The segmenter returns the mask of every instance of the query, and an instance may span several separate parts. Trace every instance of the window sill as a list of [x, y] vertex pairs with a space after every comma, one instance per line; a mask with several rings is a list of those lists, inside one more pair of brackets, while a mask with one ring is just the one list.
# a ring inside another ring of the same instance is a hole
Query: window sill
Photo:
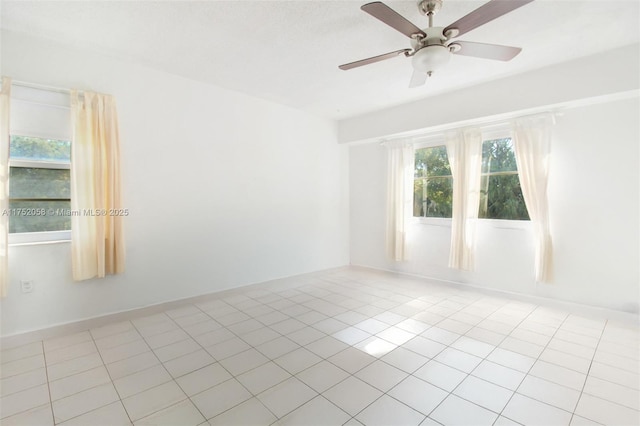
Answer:
[[414, 217], [413, 219], [415, 224], [431, 226], [451, 227], [452, 222], [452, 218], [424, 217]]
[[516, 220], [494, 219], [479, 219], [480, 226], [486, 226], [490, 227], [494, 229], [517, 230], [525, 230], [530, 228], [531, 224], [531, 220]]
[[[525, 230], [530, 228], [531, 220], [515, 220], [493, 219], [485, 219], [479, 218], [477, 224], [481, 227], [489, 227], [495, 229], [518, 230]], [[412, 223], [418, 225], [448, 227], [452, 226], [452, 218], [420, 217], [414, 217]]]
[[19, 246], [28, 245], [47, 244], [69, 242], [71, 241], [71, 231], [53, 231], [49, 232], [39, 232], [19, 233], [9, 234], [8, 242], [10, 246]]

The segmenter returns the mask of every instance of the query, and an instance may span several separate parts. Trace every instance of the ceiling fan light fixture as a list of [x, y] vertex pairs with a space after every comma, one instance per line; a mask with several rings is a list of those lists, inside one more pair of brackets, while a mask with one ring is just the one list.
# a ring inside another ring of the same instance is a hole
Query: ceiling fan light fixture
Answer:
[[412, 61], [413, 68], [417, 71], [431, 75], [430, 74], [442, 68], [450, 61], [451, 55], [449, 48], [442, 45], [432, 45], [430, 46], [426, 46], [417, 51], [413, 56]]

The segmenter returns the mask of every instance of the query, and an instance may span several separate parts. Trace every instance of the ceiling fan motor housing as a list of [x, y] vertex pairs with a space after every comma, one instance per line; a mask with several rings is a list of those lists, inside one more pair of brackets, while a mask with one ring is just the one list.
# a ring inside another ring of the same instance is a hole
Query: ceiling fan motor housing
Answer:
[[451, 53], [449, 48], [444, 44], [447, 39], [443, 34], [443, 27], [431, 27], [424, 30], [426, 37], [417, 37], [412, 40], [412, 45], [415, 51], [412, 60], [412, 65], [415, 70], [429, 75], [445, 66], [450, 61]]

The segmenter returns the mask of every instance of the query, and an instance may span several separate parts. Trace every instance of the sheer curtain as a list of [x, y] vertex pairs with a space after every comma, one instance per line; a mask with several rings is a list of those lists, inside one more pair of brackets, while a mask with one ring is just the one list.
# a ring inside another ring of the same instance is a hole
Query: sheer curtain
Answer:
[[[2, 77], [0, 91], [0, 211], [4, 212], [9, 209], [9, 135], [11, 79], [7, 77]], [[8, 215], [2, 214], [0, 217], [0, 297], [6, 296], [8, 281]]]
[[71, 173], [71, 209], [80, 213], [72, 217], [72, 267], [74, 280], [78, 281], [123, 272], [125, 259], [122, 216], [119, 211], [122, 207], [121, 198], [119, 135], [115, 101], [111, 96], [88, 92], [81, 92], [71, 90], [72, 125], [73, 131]]
[[388, 153], [387, 188], [387, 236], [388, 256], [395, 261], [408, 260], [408, 254], [406, 233], [409, 220], [412, 216], [413, 192], [414, 149], [412, 144], [404, 141], [385, 142]]
[[514, 150], [522, 191], [527, 209], [533, 226], [535, 241], [535, 279], [539, 282], [552, 282], [552, 240], [550, 232], [547, 190], [549, 166], [549, 157], [551, 141], [551, 126], [554, 118], [550, 115], [522, 118], [512, 122]]
[[482, 139], [480, 128], [467, 128], [448, 133], [446, 142], [447, 152], [453, 178], [453, 193], [451, 243], [449, 262], [449, 268], [472, 270], [474, 265], [475, 228], [478, 216], [480, 187], [481, 183]]

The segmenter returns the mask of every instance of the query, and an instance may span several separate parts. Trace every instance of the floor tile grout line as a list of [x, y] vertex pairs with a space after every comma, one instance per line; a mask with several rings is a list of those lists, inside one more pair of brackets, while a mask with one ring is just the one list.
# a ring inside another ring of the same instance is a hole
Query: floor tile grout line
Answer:
[[[97, 367], [92, 367], [85, 370], [74, 372], [61, 377], [55, 379], [50, 382], [55, 382], [61, 380], [81, 374], [85, 373], [93, 369], [101, 367], [99, 366], [95, 366]], [[99, 355], [99, 351], [96, 347], [96, 351], [86, 354], [75, 357], [68, 360], [62, 362], [70, 362], [78, 359], [79, 358], [90, 356], [97, 354]], [[51, 364], [50, 366], [52, 367], [62, 363], [57, 363], [55, 364]], [[101, 358], [102, 365], [106, 367], [106, 365]], [[49, 367], [48, 365], [47, 368]]]
[[[499, 344], [495, 346], [494, 350], [491, 351], [485, 358], [485, 360], [488, 360], [488, 358], [495, 349], [495, 348], [499, 348], [502, 343], [509, 337], [510, 337], [514, 330], [516, 330], [520, 324], [522, 324], [527, 318], [531, 316], [534, 311], [535, 313], [535, 309], [532, 311], [525, 317], [513, 328], [509, 334], [505, 335], [505, 336]], [[516, 393], [517, 388], [516, 386], [516, 390], [513, 390], [509, 389], [512, 393], [509, 399], [505, 404], [503, 408], [498, 414], [498, 416], [494, 422], [495, 425], [495, 423], [502, 415], [502, 413], [506, 407], [509, 403], [515, 393]], [[525, 373], [521, 382], [520, 383], [526, 378], [527, 373]], [[459, 385], [450, 392], [452, 393], [456, 390]], [[472, 375], [473, 371], [478, 367], [476, 366], [477, 367], [468, 374]]]
[[[599, 380], [627, 389], [631, 391], [640, 392], [640, 389], [631, 387], [611, 380], [593, 375], [588, 375], [588, 377], [592, 377]], [[640, 383], [640, 374], [635, 374], [626, 370], [622, 370], [629, 374], [633, 374], [638, 377], [639, 381], [639, 385]], [[594, 361], [590, 364], [589, 371], [590, 372], [593, 362], [597, 362], [599, 361]], [[612, 366], [608, 365], [607, 364], [608, 367], [617, 368]], [[590, 396], [592, 394], [586, 393]], [[597, 395], [593, 395], [591, 396], [595, 396]], [[615, 401], [611, 401], [609, 402], [613, 402]], [[574, 371], [576, 370], [571, 370]], [[603, 399], [605, 398], [600, 398]]]
[[[38, 369], [43, 368], [47, 369], [51, 366], [55, 366], [64, 362], [72, 361], [75, 359], [93, 354], [93, 352], [91, 353], [81, 355], [65, 360], [61, 361], [51, 364], [47, 364], [46, 359], [46, 353], [43, 348], [41, 353], [29, 356], [28, 358], [34, 358], [40, 356], [42, 356], [44, 360], [44, 365], [41, 367], [36, 367], [16, 374], [10, 375], [12, 376], [3, 377], [2, 380], [18, 376], [23, 374], [27, 374], [32, 372]], [[30, 345], [34, 343], [43, 343], [43, 341], [33, 342], [29, 343]], [[63, 378], [68, 376], [60, 377], [60, 379]], [[69, 376], [73, 375], [78, 373], [74, 373]], [[59, 349], [64, 349], [63, 347]], [[20, 361], [20, 359], [15, 361]], [[54, 380], [60, 380], [56, 379]]]
[[[568, 312], [560, 325], [554, 334], [549, 341], [535, 359], [535, 360], [530, 367], [518, 386], [513, 392], [513, 393], [501, 411], [499, 415], [507, 418], [511, 420], [513, 419], [503, 415], [504, 411], [511, 401], [516, 394], [521, 395], [544, 404], [566, 412], [569, 412], [559, 407], [554, 406], [543, 401], [539, 401], [535, 399], [522, 394], [518, 394], [518, 390], [522, 385], [522, 384], [530, 374], [531, 371], [535, 365], [540, 359], [540, 357], [546, 348], [553, 337], [571, 315]], [[573, 415], [572, 411], [570, 414]], [[586, 381], [586, 375], [585, 378]]]
[[50, 385], [48, 367], [47, 369], [46, 355], [44, 347], [44, 341], [41, 341], [41, 345], [43, 358], [44, 362], [45, 375], [47, 382], [47, 388], [49, 399], [49, 404], [53, 422], [55, 425], [55, 414], [53, 410], [53, 402], [51, 394], [51, 390]]
[[[434, 359], [441, 353], [448, 348], [451, 348], [454, 343], [458, 341], [461, 337], [466, 336], [466, 332], [467, 333], [477, 325], [473, 325], [472, 327], [463, 334], [460, 334], [456, 332], [453, 333], [458, 334], [459, 334], [458, 338], [447, 345], [441, 350], [427, 361], [423, 366], [427, 364], [432, 361], [438, 361]], [[427, 415], [426, 413], [425, 419], [431, 417], [429, 417], [440, 405], [446, 399], [451, 395], [453, 394], [453, 390], [449, 391], [445, 389], [440, 388], [441, 389], [446, 392], [447, 392], [447, 396], [440, 401]], [[438, 322], [431, 327], [429, 328], [437, 327], [438, 324], [444, 321], [459, 312], [461, 312], [465, 309], [471, 305], [466, 305], [455, 312], [450, 314], [442, 319], [442, 320]], [[418, 377], [414, 375], [415, 371], [410, 374], [404, 379], [386, 392], [385, 395], [387, 395], [392, 398], [398, 400], [391, 395], [388, 395], [388, 391], [389, 392], [399, 385], [399, 384], [408, 379], [409, 376], [416, 378], [416, 379], [424, 381]], [[496, 308], [492, 313], [487, 315], [488, 316], [483, 317], [483, 320], [487, 318], [493, 314], [501, 309], [501, 306], [500, 308]], [[465, 373], [468, 378], [471, 373], [463, 372], [464, 373]], [[428, 383], [433, 386], [436, 386], [426, 381], [424, 382]], [[409, 406], [409, 408], [415, 410], [415, 408]], [[447, 331], [451, 332], [451, 330], [444, 329]], [[469, 355], [477, 356], [478, 355], [472, 354]], [[449, 299], [454, 296], [452, 296], [450, 298], [444, 299], [447, 300]], [[471, 400], [467, 402], [473, 403]], [[423, 414], [425, 413], [419, 411], [417, 411]], [[417, 371], [423, 367], [420, 367], [420, 368], [416, 370]], [[400, 402], [404, 404], [402, 401], [398, 401]], [[421, 335], [425, 332], [419, 334], [420, 335]], [[486, 359], [486, 356], [485, 358], [482, 359]], [[439, 388], [437, 385], [436, 387]], [[474, 403], [476, 406], [477, 404]], [[477, 298], [476, 301], [478, 300]], [[427, 330], [424, 331], [426, 332]], [[442, 342], [437, 342], [440, 343]], [[454, 368], [456, 367], [451, 367]]]
[[[239, 377], [232, 374], [230, 373], [232, 372], [227, 371], [231, 376], [234, 379], [240, 383], [252, 396], [252, 397], [257, 399], [267, 410], [273, 414], [276, 419], [275, 423], [274, 424], [294, 411], [298, 409], [309, 402], [310, 401], [319, 396], [323, 397], [322, 396], [322, 394], [311, 388], [312, 390], [315, 394], [315, 396], [301, 404], [301, 405], [292, 409], [292, 410], [280, 417], [274, 413], [268, 408], [270, 407], [265, 406], [258, 396], [259, 395], [279, 385], [287, 380], [294, 378], [302, 383], [306, 386], [309, 387], [305, 383], [295, 376], [301, 372], [299, 372], [295, 374], [291, 374], [290, 372], [285, 369], [290, 376], [290, 377], [278, 383], [277, 383], [266, 389], [262, 390], [259, 394], [255, 395], [248, 389], [236, 378]], [[267, 324], [262, 323], [264, 326], [280, 334], [280, 337], [288, 337], [287, 336], [292, 333], [290, 333], [286, 334], [286, 335], [281, 333], [276, 330], [273, 330], [270, 325], [265, 325]], [[243, 337], [234, 333], [238, 337], [250, 346], [251, 346], [251, 348], [260, 352], [255, 346], [248, 342], [241, 338]], [[300, 345], [296, 343], [298, 342], [293, 342], [295, 343], [300, 347], [284, 354], [281, 354], [278, 358], [294, 351], [301, 348], [303, 348], [307, 345]], [[261, 364], [261, 365], [254, 368], [250, 370], [244, 372], [241, 374], [244, 374], [250, 371], [252, 371], [265, 364]], [[313, 342], [321, 339], [327, 336], [324, 332], [320, 331], [326, 335], [307, 344], [313, 343]], [[267, 343], [276, 339], [280, 338], [278, 337], [275, 338], [265, 342], [260, 343], [262, 344]], [[311, 366], [307, 367], [307, 369], [312, 367], [316, 365], [324, 359], [320, 358], [322, 360], [317, 363], [316, 363]], [[270, 359], [270, 360], [266, 362], [273, 362], [277, 365], [278, 365], [275, 361], [275, 360]], [[228, 411], [239, 405], [239, 404], [238, 404], [233, 407], [232, 407], [224, 412]], [[223, 414], [225, 412], [220, 413], [216, 416], [214, 416], [214, 418], [216, 417]], [[285, 320], [279, 321], [280, 322], [289, 320], [287, 319], [283, 319]], [[306, 324], [304, 324], [308, 327], [310, 325]], [[256, 319], [259, 323], [261, 321]], [[245, 402], [246, 401], [244, 401], [240, 403], [241, 404]], [[293, 318], [290, 315], [289, 318]], [[273, 323], [273, 324], [277, 324], [278, 322], [275, 322], [277, 323]], [[255, 317], [251, 318], [255, 319]], [[312, 310], [314, 309], [309, 309]]]
[[[108, 324], [103, 326], [92, 328], [87, 329], [92, 336], [95, 341], [100, 340], [124, 333], [132, 329], [136, 329], [134, 328], [132, 321], [138, 318], [129, 318], [112, 324]], [[126, 324], [128, 322], [131, 327], [127, 329], [120, 331], [116, 331], [102, 336], [97, 338], [94, 337], [92, 331], [102, 329], [113, 325], [113, 326], [122, 324]], [[157, 315], [156, 313], [151, 315]], [[139, 318], [144, 318], [143, 316]]]
[[597, 349], [602, 339], [602, 337], [605, 331], [608, 320], [605, 320], [605, 324], [602, 330], [595, 349], [586, 374], [585, 380], [580, 391], [580, 393], [575, 405], [571, 416], [570, 423], [572, 422], [575, 415], [575, 413], [584, 393], [584, 389], [589, 378], [589, 374], [595, 358], [597, 351]]
[[[589, 375], [593, 362], [600, 362], [595, 360], [590, 360], [590, 365], [588, 369], [586, 374], [581, 371], [577, 370], [552, 362], [540, 359], [540, 361], [559, 367], [563, 368], [572, 372], [587, 376], [588, 377], [593, 377], [600, 380], [605, 381], [612, 384], [632, 390], [640, 392], [640, 389], [633, 388], [607, 379], [596, 376]], [[567, 387], [567, 386], [551, 381], [547, 379], [531, 374], [534, 377], [549, 381], [555, 384], [560, 386]], [[627, 370], [620, 369], [627, 373], [636, 375], [640, 380], [640, 374], [636, 374]], [[607, 367], [618, 368], [608, 364], [603, 364], [609, 366]], [[587, 360], [585, 357], [581, 359]], [[577, 389], [573, 389], [577, 391]]]
[[[633, 391], [640, 392], [640, 389], [636, 389], [605, 379], [595, 376], [590, 375], [591, 367], [593, 366], [593, 362], [600, 362], [594, 359], [597, 354], [597, 350], [601, 342], [609, 322], [607, 318], [600, 337], [597, 345], [595, 349], [593, 357], [589, 366], [588, 373], [582, 388], [580, 396], [579, 401], [583, 394], [587, 393], [586, 394], [596, 398], [598, 398], [608, 402], [614, 404], [633, 410], [640, 413], [640, 410], [629, 407], [623, 404], [619, 404], [618, 402], [607, 399], [597, 395], [593, 395], [587, 392], [584, 392], [584, 388], [586, 387], [586, 383], [589, 377], [593, 377], [599, 380], [608, 382], [618, 386], [624, 387]], [[576, 406], [577, 409], [577, 403]]]
[[[467, 378], [472, 375], [473, 371], [477, 368], [477, 366], [468, 373], [464, 372], [468, 375], [450, 391], [447, 390], [448, 394], [444, 399], [433, 408], [427, 417], [429, 417], [432, 413], [436, 411], [441, 404], [448, 398], [453, 395], [462, 399], [467, 400], [453, 393], [463, 381]], [[491, 352], [484, 357], [483, 360], [487, 360], [487, 359], [495, 349], [499, 347], [498, 345], [493, 345], [494, 347]], [[507, 302], [506, 304], [497, 309], [491, 314], [489, 314], [486, 318], [490, 317], [494, 313], [499, 311], [505, 306], [509, 304]], [[472, 401], [467, 401], [482, 408], [487, 409], [486, 407], [483, 407], [477, 404]], [[531, 312], [521, 320], [519, 324], [523, 322], [531, 313]], [[496, 422], [501, 415], [501, 413], [497, 413]], [[501, 342], [505, 340], [509, 335], [505, 335]], [[451, 347], [451, 344], [455, 343], [459, 338], [446, 347]], [[505, 408], [508, 403], [510, 401], [506, 401]], [[517, 325], [513, 328], [513, 329], [517, 328]], [[514, 390], [512, 395], [516, 393]], [[445, 350], [444, 348], [441, 352]], [[491, 411], [493, 410], [488, 410]]]
[[[23, 374], [28, 373], [43, 367], [34, 367], [36, 368], [31, 368], [22, 372], [6, 376], [1, 378], [1, 380], [7, 379], [13, 377]], [[45, 353], [43, 349], [42, 354], [38, 354], [32, 355], [28, 357], [26, 357], [28, 358], [34, 358], [42, 356], [43, 358]], [[13, 361], [9, 361], [9, 362], [20, 361], [27, 359], [25, 358], [21, 358], [23, 359], [18, 359]], [[46, 362], [45, 360], [44, 367], [48, 366], [47, 365]], [[56, 364], [51, 364], [54, 365]]]
[[[296, 378], [297, 380], [301, 380], [296, 377], [297, 374], [298, 374], [302, 372], [303, 371], [307, 370], [306, 369], [299, 372], [295, 375], [292, 375], [292, 377]], [[332, 386], [333, 387], [337, 385], [343, 381], [348, 379], [350, 377], [348, 376], [346, 378], [341, 381], [337, 383]], [[295, 411], [296, 410], [308, 402], [310, 401], [307, 401], [299, 407], [297, 407], [293, 410], [291, 412]], [[320, 362], [321, 362], [323, 361], [319, 361], [319, 362], [314, 364], [311, 366], [307, 367], [307, 369], [312, 368], [312, 367], [316, 365]], [[316, 394], [322, 396], [322, 393], [320, 393], [312, 389]], [[351, 374], [348, 371], [347, 373], [349, 374], [350, 374], [350, 375], [355, 377], [355, 373]], [[290, 413], [290, 412], [286, 414], [281, 417], [282, 418], [283, 418]], [[329, 359], [323, 359], [326, 361], [331, 362], [327, 360]], [[277, 384], [273, 386], [272, 387], [278, 386], [277, 385]], [[330, 317], [335, 319], [335, 316], [332, 317]], [[330, 389], [330, 388], [326, 390], [323, 393]], [[339, 368], [341, 367], [337, 366], [335, 367]], [[348, 349], [349, 348], [345, 348], [344, 350]], [[300, 346], [303, 348], [304, 348], [304, 346]], [[351, 344], [350, 347], [353, 347]], [[264, 392], [267, 390], [262, 391]], [[341, 314], [336, 314], [339, 315]], [[278, 417], [277, 415], [276, 418]], [[312, 343], [311, 341], [310, 343]], [[363, 368], [365, 368], [364, 366]], [[302, 383], [304, 383], [303, 381]], [[338, 408], [340, 408], [339, 406]]]
[[[142, 393], [163, 385], [167, 383], [173, 382], [181, 391], [184, 394], [185, 398], [172, 404], [168, 407], [164, 407], [159, 410], [157, 410], [144, 416], [140, 419], [138, 419], [138, 421], [162, 411], [168, 408], [172, 407], [181, 403], [184, 401], [189, 400], [190, 403], [195, 407], [205, 420], [207, 420], [205, 416], [191, 399], [189, 396], [180, 385], [179, 383], [173, 375], [167, 370], [165, 365], [164, 364], [158, 357], [154, 350], [150, 347], [146, 341], [143, 335], [143, 339], [149, 348], [149, 350], [158, 361], [160, 366], [166, 371], [171, 380], [157, 385], [150, 388], [129, 396], [130, 397], [141, 394]], [[171, 321], [178, 326], [178, 328], [186, 332], [178, 323], [176, 323], [174, 319], [168, 315], [166, 315], [166, 312], [163, 312], [169, 319]], [[124, 408], [131, 421], [131, 418], [128, 412], [124, 406]], [[137, 328], [133, 322], [132, 321], [132, 325], [137, 329]], [[205, 368], [209, 365], [201, 367], [201, 368]], [[197, 306], [193, 305], [194, 306], [198, 309], [199, 309]], [[182, 341], [187, 340], [186, 338]], [[177, 358], [173, 358], [175, 359], [179, 358], [178, 356]], [[124, 403], [122, 403], [123, 407]], [[123, 376], [126, 377], [128, 376]], [[133, 425], [133, 420], [132, 423]]]
[[[92, 339], [102, 363], [103, 368], [105, 369], [110, 380], [112, 386], [118, 396], [118, 400], [128, 418], [130, 423], [133, 424], [131, 417], [125, 407], [120, 394], [107, 367], [103, 357], [98, 348], [93, 335], [89, 329], [89, 334], [91, 335]], [[135, 330], [135, 326], [131, 323], [134, 328]]]
[[[610, 355], [614, 355], [624, 359], [638, 363], [640, 363], [640, 355], [637, 359], [631, 356], [620, 354], [606, 350], [603, 349], [598, 346], [600, 348], [601, 352]], [[595, 349], [594, 347], [594, 351], [595, 353]], [[596, 362], [600, 362], [602, 361], [598, 361]]]
[[[389, 395], [389, 392], [406, 380], [410, 377], [413, 377], [419, 380], [425, 381], [418, 377], [414, 376], [412, 372], [411, 374], [409, 374], [402, 380], [388, 390], [386, 392], [376, 388], [378, 390], [382, 392], [382, 395], [375, 399], [352, 417], [354, 418], [361, 413], [376, 402], [377, 401], [381, 399], [385, 395], [404, 405], [412, 410], [417, 412], [425, 416], [425, 419], [428, 418], [431, 413], [437, 409], [437, 407], [453, 392], [448, 392], [448, 393], [447, 397], [443, 398], [443, 400], [427, 414], [422, 413], [424, 412], [419, 411], [415, 408], [410, 406], [404, 402], [399, 400], [395, 398], [391, 395]], [[359, 380], [362, 380], [357, 377], [356, 378], [356, 374], [375, 362], [377, 361], [373, 361], [372, 363], [368, 364], [350, 375]], [[450, 347], [452, 346], [448, 345], [444, 348], [428, 361], [423, 364], [423, 366], [425, 365], [432, 360], [440, 353]], [[390, 366], [395, 368], [395, 367], [381, 359], [383, 357], [381, 356], [379, 357], [374, 357]], [[456, 313], [461, 311], [466, 308], [466, 306], [461, 308], [457, 311], [448, 316], [454, 315]], [[450, 344], [456, 343], [454, 342], [460, 339], [459, 338], [463, 336], [464, 335], [459, 335], [459, 337], [454, 341]], [[363, 380], [363, 381], [365, 383], [375, 388], [376, 387], [372, 385]], [[414, 335], [414, 336], [411, 340], [417, 336], [422, 334], [417, 334], [419, 335]], [[431, 327], [429, 328], [434, 328], [437, 324]], [[403, 345], [399, 345], [396, 347], [400, 347]], [[343, 381], [348, 379], [348, 377], [343, 380]], [[384, 312], [391, 312], [388, 310]], [[441, 321], [444, 321], [447, 317]], [[350, 347], [354, 347], [352, 344]], [[468, 377], [469, 373], [467, 373]], [[337, 386], [337, 384], [333, 386]]]
[[[59, 398], [51, 402], [55, 402], [78, 394], [87, 390], [93, 389], [100, 386], [101, 386], [107, 383], [99, 383], [101, 384], [94, 385], [85, 389], [69, 394]], [[108, 374], [108, 370], [106, 370], [106, 367], [103, 363], [101, 366], [98, 366], [73, 375], [71, 375], [64, 377], [64, 378], [55, 380], [54, 382], [60, 380], [66, 379], [66, 378], [71, 377], [88, 372], [92, 370], [96, 370], [102, 367], [107, 371], [107, 375]], [[51, 383], [53, 382], [48, 382]]]
[[[3, 395], [0, 396], [0, 401], [2, 398], [6, 398], [17, 393], [30, 390], [36, 387], [46, 384], [48, 385], [49, 381], [47, 376], [46, 383], [42, 383], [33, 385], [26, 388]], [[15, 378], [18, 376], [25, 374], [30, 374], [40, 369], [45, 370], [45, 377], [46, 375], [46, 364], [45, 366], [36, 368], [16, 375], [9, 376], [0, 380]]]
[[[203, 413], [201, 413], [207, 422], [235, 408], [253, 398], [254, 398], [266, 409], [276, 418], [276, 423], [279, 419], [278, 416], [274, 413], [258, 398], [258, 394], [254, 394], [241, 382], [236, 378], [238, 377], [232, 374], [232, 373], [225, 369], [230, 376], [228, 379], [211, 387], [197, 393], [187, 397], [190, 399], [195, 396], [201, 394], [210, 390], [227, 382], [234, 380], [240, 384], [251, 396], [251, 397], [244, 400], [228, 408], [212, 417], [208, 419]], [[294, 376], [292, 376], [262, 391], [261, 393], [265, 392], [270, 389], [280, 384]], [[196, 403], [192, 401], [193, 405], [197, 407]], [[220, 366], [224, 369], [224, 366]]]
[[[118, 402], [120, 402], [124, 409], [129, 419], [131, 424], [133, 424], [123, 404], [119, 394], [107, 369], [101, 354], [100, 354], [96, 345], [96, 352], [100, 357], [102, 364], [101, 366], [105, 369], [110, 380], [108, 383], [103, 383], [96, 385], [90, 387], [66, 396], [55, 401], [59, 401], [72, 396], [77, 395], [83, 392], [102, 386], [106, 384], [110, 384], [113, 386], [114, 390], [118, 396]], [[98, 410], [112, 404], [117, 401], [114, 401], [102, 406], [93, 409], [82, 413], [65, 420], [60, 423], [63, 423]], [[88, 331], [92, 338], [91, 342], [92, 341], [95, 347], [95, 343], [89, 329]], [[60, 424], [55, 421], [55, 416], [54, 418], [54, 424]], [[53, 401], [51, 401], [52, 407], [53, 410]], [[70, 376], [64, 376], [67, 377], [72, 377]], [[99, 368], [99, 366], [94, 368]]]
[[[176, 379], [177, 378], [173, 378], [174, 381], [182, 391], [187, 397], [187, 398], [193, 405], [208, 423], [209, 420], [203, 412], [199, 409], [197, 405], [192, 399], [192, 397], [204, 392], [208, 391], [214, 387], [218, 386], [225, 382], [233, 379], [234, 380], [240, 384], [248, 393], [257, 399], [264, 406], [264, 404], [243, 384], [238, 380], [237, 379], [235, 375], [233, 374], [223, 365], [206, 351], [206, 348], [201, 345], [198, 341], [195, 342], [208, 354], [214, 359], [215, 363], [219, 364], [221, 368], [225, 370], [230, 376], [231, 378], [225, 381], [211, 387], [193, 395], [188, 395], [186, 391], [185, 391]], [[229, 410], [230, 410], [247, 401], [249, 399], [247, 399], [235, 405], [220, 413], [219, 413], [215, 416], [220, 415]], [[206, 367], [213, 364], [209, 364], [206, 366], [201, 367], [201, 369]], [[208, 316], [210, 316], [215, 322], [215, 319], [205, 312]], [[265, 406], [265, 408], [271, 412], [268, 407]], [[279, 417], [273, 413], [276, 419]], [[229, 330], [229, 331], [235, 335], [233, 331]], [[222, 327], [223, 327], [228, 330], [223, 324]], [[248, 344], [253, 348], [254, 348], [253, 345]], [[190, 372], [186, 374], [191, 374], [193, 372]], [[196, 307], [197, 309], [201, 309], [197, 306]], [[182, 377], [186, 375], [185, 373], [185, 375], [179, 377]], [[178, 326], [180, 327], [179, 323]], [[187, 330], [182, 329], [185, 331]], [[239, 336], [236, 335], [238, 338]], [[196, 371], [198, 370], [193, 370]]]

